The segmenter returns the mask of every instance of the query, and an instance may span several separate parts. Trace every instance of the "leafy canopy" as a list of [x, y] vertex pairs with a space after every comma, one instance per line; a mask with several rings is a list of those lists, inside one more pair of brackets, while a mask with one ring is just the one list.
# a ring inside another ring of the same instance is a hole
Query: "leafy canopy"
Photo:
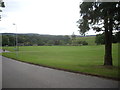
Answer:
[[114, 31], [116, 28], [118, 31], [118, 27], [120, 27], [120, 2], [84, 2], [80, 5], [80, 9], [81, 19], [79, 19], [77, 23], [79, 23], [79, 24], [78, 28], [80, 29], [80, 33], [82, 34], [86, 34], [84, 33], [90, 30], [90, 28], [91, 28], [97, 31], [97, 32], [102, 31], [104, 31], [104, 25], [105, 27], [104, 21], [107, 17], [108, 23], [111, 18], [113, 22], [113, 27]]

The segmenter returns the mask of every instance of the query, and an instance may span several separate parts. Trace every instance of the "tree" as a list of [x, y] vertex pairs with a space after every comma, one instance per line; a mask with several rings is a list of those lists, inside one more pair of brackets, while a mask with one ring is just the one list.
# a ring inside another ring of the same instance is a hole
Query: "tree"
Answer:
[[[80, 32], [84, 34], [86, 32], [90, 30], [90, 28], [92, 28], [98, 32], [100, 31], [104, 31], [105, 35], [105, 52], [104, 61], [104, 65], [108, 65], [110, 66], [114, 65], [112, 63], [112, 32], [114, 29], [118, 29], [120, 25], [120, 2], [82, 2], [82, 4], [80, 6], [81, 11], [80, 11], [82, 20], [81, 18], [79, 21], [78, 20]], [[103, 28], [102, 26], [103, 24]]]
[[[0, 1], [0, 7], [4, 8], [5, 6], [3, 1], [1, 0]], [[1, 19], [1, 14], [0, 16], [0, 21]], [[1, 12], [2, 12], [1, 8], [0, 11]]]
[[[103, 44], [105, 44], [105, 34], [103, 33], [101, 34], [97, 34], [95, 39], [95, 43], [98, 45]], [[115, 32], [112, 36], [112, 43], [118, 43], [119, 42], [120, 34], [119, 35], [120, 32]]]
[[8, 45], [8, 41], [9, 39], [7, 35], [2, 35], [2, 46], [4, 46]]
[[116, 33], [115, 36], [117, 42], [120, 43], [120, 31]]
[[97, 45], [104, 44], [105, 44], [105, 40], [104, 37], [105, 39], [104, 33], [100, 34], [97, 34], [95, 38], [95, 42]]

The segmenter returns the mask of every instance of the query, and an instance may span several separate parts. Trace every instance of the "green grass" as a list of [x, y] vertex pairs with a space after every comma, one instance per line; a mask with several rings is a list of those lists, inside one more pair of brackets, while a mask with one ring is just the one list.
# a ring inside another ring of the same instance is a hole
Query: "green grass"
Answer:
[[[118, 46], [119, 45], [115, 44], [113, 46], [113, 63], [115, 67], [109, 68], [107, 67], [101, 66], [103, 65], [104, 51], [104, 45], [92, 46], [23, 46], [19, 47], [19, 49], [18, 56], [14, 50], [14, 47], [8, 47], [5, 49], [12, 51], [9, 53], [3, 53], [3, 56], [10, 57], [8, 58], [13, 58], [21, 61], [30, 62], [37, 64], [53, 67], [70, 70], [75, 71], [82, 72], [99, 75], [110, 77], [113, 77], [118, 78], [118, 68], [115, 68], [118, 67]], [[5, 48], [4, 46], [3, 48]], [[120, 72], [120, 69], [119, 70]]]
[[97, 36], [89, 36], [85, 37], [77, 37], [77, 40], [85, 41], [89, 44], [87, 45], [96, 45], [95, 42], [95, 37]]

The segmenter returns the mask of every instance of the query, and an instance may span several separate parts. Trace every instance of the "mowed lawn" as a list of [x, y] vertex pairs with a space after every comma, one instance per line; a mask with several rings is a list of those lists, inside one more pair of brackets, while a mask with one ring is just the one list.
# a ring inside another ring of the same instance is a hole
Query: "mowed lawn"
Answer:
[[5, 48], [10, 51], [12, 51], [8, 53], [4, 53], [1, 55], [11, 58], [16, 59], [22, 61], [29, 62], [42, 65], [53, 67], [57, 68], [70, 70], [75, 71], [83, 72], [92, 74], [105, 76], [110, 77], [118, 78], [118, 69], [120, 72], [120, 69], [116, 68], [118, 67], [118, 44], [113, 44], [113, 61], [114, 67], [105, 67], [103, 66], [104, 60], [104, 45], [92, 46], [21, 46], [20, 45], [19, 50], [17, 54], [14, 50], [15, 47], [2, 47]]

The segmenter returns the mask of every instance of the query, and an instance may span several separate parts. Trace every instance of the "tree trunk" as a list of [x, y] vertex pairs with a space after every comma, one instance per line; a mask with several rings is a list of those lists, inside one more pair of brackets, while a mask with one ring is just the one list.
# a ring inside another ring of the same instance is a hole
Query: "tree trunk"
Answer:
[[[112, 25], [111, 24], [113, 23], [111, 22], [110, 21], [108, 26], [108, 19], [109, 18], [105, 19], [105, 25], [104, 23], [105, 27], [105, 52], [104, 61], [104, 65], [111, 66], [113, 65], [112, 61]], [[108, 31], [108, 29], [109, 29], [109, 30]], [[110, 25], [111, 25], [111, 26], [110, 26]]]

